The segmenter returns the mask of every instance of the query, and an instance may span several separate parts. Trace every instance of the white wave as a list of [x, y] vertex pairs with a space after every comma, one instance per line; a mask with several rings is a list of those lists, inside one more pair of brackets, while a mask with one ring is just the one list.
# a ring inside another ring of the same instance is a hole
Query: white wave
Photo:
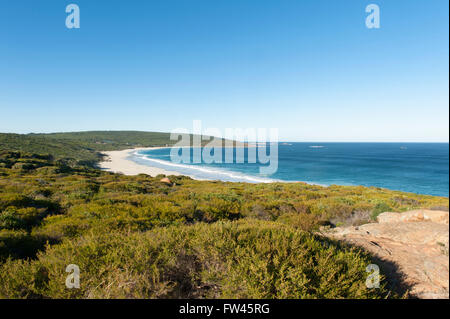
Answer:
[[[247, 181], [255, 183], [271, 183], [277, 181], [272, 179], [266, 178], [259, 178], [234, 172], [222, 170], [207, 168], [203, 166], [197, 166], [185, 164], [175, 163], [163, 160], [156, 159], [147, 157], [147, 156], [136, 151], [132, 154], [140, 159], [156, 163], [163, 166], [170, 167], [180, 168], [184, 170], [188, 169], [189, 170], [200, 172], [210, 175], [210, 179], [221, 179], [220, 176], [226, 176], [226, 177], [240, 181]], [[191, 177], [196, 177], [194, 173]], [[184, 173], [185, 172], [179, 172]]]

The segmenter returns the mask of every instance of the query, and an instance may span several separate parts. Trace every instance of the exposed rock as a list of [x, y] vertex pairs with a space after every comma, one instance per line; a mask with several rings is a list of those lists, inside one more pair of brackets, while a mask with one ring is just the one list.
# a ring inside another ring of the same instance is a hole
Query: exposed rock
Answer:
[[392, 212], [385, 212], [378, 215], [377, 218], [378, 223], [384, 223], [399, 222], [400, 220], [400, 213]]
[[386, 212], [381, 214], [376, 218], [379, 223], [406, 222], [422, 222], [427, 221], [444, 224], [449, 224], [449, 213], [444, 211], [422, 210], [413, 210], [408, 212], [400, 213]]
[[171, 186], [172, 184], [172, 183], [169, 178], [165, 177], [161, 179], [160, 182], [164, 183]]
[[[386, 212], [378, 216], [378, 223], [367, 224], [357, 227], [338, 227], [324, 234], [327, 236], [344, 241], [365, 248], [380, 260], [380, 268], [387, 273], [391, 280], [398, 280], [401, 285], [409, 287], [409, 294], [419, 298], [449, 298], [449, 259], [448, 255], [449, 239], [448, 212], [425, 210], [416, 210], [403, 213]], [[403, 277], [398, 279], [400, 272]]]

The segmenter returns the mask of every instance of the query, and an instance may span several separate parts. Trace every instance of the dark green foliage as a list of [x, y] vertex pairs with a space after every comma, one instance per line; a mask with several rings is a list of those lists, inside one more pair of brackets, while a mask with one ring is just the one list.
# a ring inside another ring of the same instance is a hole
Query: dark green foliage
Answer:
[[381, 202], [376, 205], [372, 211], [372, 215], [371, 216], [373, 220], [376, 220], [376, 217], [380, 214], [384, 212], [388, 212], [393, 210], [392, 209], [389, 205], [384, 202]]
[[63, 139], [51, 139], [40, 136], [30, 135], [8, 134], [0, 133], [0, 150], [5, 151], [19, 151], [38, 154], [51, 154], [58, 159], [63, 159], [67, 162], [70, 162], [74, 165], [81, 163], [93, 165], [101, 159], [101, 155], [93, 149], [89, 148], [88, 145], [83, 145], [75, 141]]
[[19, 259], [30, 257], [34, 258], [37, 252], [43, 249], [47, 241], [52, 240], [41, 236], [33, 236], [29, 234], [23, 230], [12, 230], [0, 227], [0, 264], [8, 258]]
[[48, 134], [33, 134], [33, 136], [56, 140], [63, 140], [75, 142], [98, 151], [103, 151], [141, 147], [162, 146], [175, 144], [177, 141], [170, 140], [170, 133], [131, 131], [88, 131], [86, 132], [54, 133]]
[[[24, 152], [36, 154], [50, 154], [59, 160], [59, 164], [63, 164], [70, 167], [81, 165], [94, 167], [97, 162], [102, 158], [101, 151], [108, 151], [128, 149], [138, 147], [169, 146], [173, 145], [179, 141], [169, 139], [171, 133], [130, 131], [90, 131], [86, 132], [57, 133], [47, 134], [30, 134], [24, 135], [20, 134], [0, 133], [0, 150], [5, 151], [17, 151], [14, 153]], [[16, 164], [26, 169], [30, 169], [29, 165]], [[41, 159], [45, 160], [47, 155], [36, 155]], [[202, 141], [203, 145], [209, 141]], [[4, 164], [0, 160], [0, 167]], [[190, 135], [191, 141], [193, 136]]]

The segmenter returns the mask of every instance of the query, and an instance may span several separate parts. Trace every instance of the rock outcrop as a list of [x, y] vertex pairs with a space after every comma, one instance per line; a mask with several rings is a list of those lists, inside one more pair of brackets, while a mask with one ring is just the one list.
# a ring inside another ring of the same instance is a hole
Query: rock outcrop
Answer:
[[397, 281], [398, 286], [406, 287], [411, 296], [419, 298], [449, 298], [449, 211], [415, 210], [410, 212], [398, 213], [388, 212], [380, 214], [377, 219], [378, 223], [371, 223], [356, 227], [339, 227], [323, 233], [325, 236], [344, 241], [361, 247], [372, 253], [381, 263], [380, 268], [385, 271], [391, 282]]
[[415, 210], [406, 212], [403, 213], [387, 212], [380, 214], [377, 218], [378, 223], [408, 222], [424, 222], [429, 221], [437, 223], [445, 224], [449, 225], [449, 213], [444, 211], [424, 210]]
[[170, 179], [166, 177], [163, 178], [159, 181], [170, 186], [172, 186], [172, 183]]

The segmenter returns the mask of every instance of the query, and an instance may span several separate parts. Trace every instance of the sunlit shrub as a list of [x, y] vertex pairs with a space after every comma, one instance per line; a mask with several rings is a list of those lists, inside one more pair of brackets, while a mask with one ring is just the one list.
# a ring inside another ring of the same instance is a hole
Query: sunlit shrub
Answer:
[[[277, 223], [250, 220], [245, 221], [158, 228], [145, 233], [90, 233], [77, 240], [65, 240], [61, 244], [49, 247], [45, 252], [39, 253], [37, 260], [8, 262], [0, 266], [0, 297], [31, 297], [36, 296], [58, 298], [379, 298], [388, 295], [383, 285], [380, 289], [367, 289], [365, 285], [366, 274], [365, 268], [371, 261], [369, 257], [358, 251]], [[82, 278], [80, 289], [65, 289], [65, 266], [73, 263], [80, 267]]]

